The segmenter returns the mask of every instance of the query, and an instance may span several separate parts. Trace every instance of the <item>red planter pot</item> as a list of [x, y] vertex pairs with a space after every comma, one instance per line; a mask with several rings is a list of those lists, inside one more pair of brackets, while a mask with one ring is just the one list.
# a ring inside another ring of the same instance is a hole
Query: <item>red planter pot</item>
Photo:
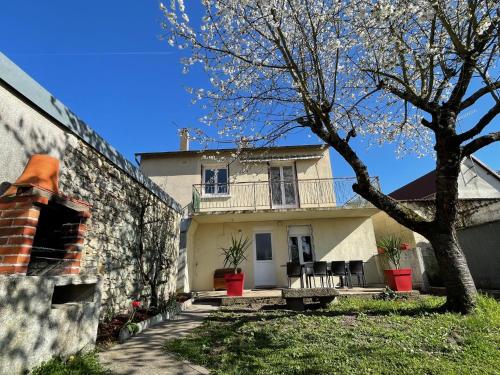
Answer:
[[225, 274], [224, 277], [226, 285], [227, 293], [228, 296], [242, 296], [243, 294], [244, 277], [244, 273], [238, 273], [234, 274]]
[[401, 269], [384, 270], [385, 277], [388, 285], [392, 290], [397, 291], [412, 291], [412, 272], [411, 268], [404, 268]]

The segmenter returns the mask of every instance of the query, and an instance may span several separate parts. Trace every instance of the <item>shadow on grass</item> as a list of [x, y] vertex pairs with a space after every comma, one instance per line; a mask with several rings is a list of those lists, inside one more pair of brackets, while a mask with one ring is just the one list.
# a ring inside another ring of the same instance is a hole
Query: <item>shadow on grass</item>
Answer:
[[440, 304], [417, 304], [404, 301], [391, 301], [378, 305], [375, 300], [373, 304], [369, 303], [358, 306], [349, 306], [335, 305], [329, 309], [322, 309], [319, 303], [314, 303], [306, 304], [306, 311], [298, 311], [288, 310], [285, 305], [264, 305], [257, 310], [253, 309], [237, 308], [230, 308], [206, 319], [209, 321], [217, 322], [238, 323], [243, 324], [247, 322], [258, 321], [266, 321], [299, 315], [328, 317], [345, 316], [356, 316], [362, 314], [369, 316], [387, 316], [391, 315], [408, 316], [419, 316], [432, 314], [445, 313], [444, 305]]

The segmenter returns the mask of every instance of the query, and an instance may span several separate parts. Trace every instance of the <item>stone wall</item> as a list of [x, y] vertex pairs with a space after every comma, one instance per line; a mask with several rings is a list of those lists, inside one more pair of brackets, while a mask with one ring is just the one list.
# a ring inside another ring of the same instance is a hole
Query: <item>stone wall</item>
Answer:
[[[102, 305], [107, 315], [127, 308], [133, 295], [149, 296], [149, 290], [141, 281], [136, 254], [138, 243], [139, 220], [138, 213], [142, 193], [152, 194], [136, 181], [108, 161], [101, 155], [80, 140], [75, 147], [67, 146], [63, 159], [60, 180], [61, 191], [69, 195], [78, 197], [91, 204], [92, 216], [87, 223], [88, 229], [84, 244], [80, 274], [103, 274]], [[180, 214], [174, 209], [169, 207], [159, 198], [155, 198], [158, 206], [164, 211], [165, 219], [168, 223], [169, 236], [167, 246], [173, 250], [176, 265], [178, 253]], [[177, 271], [175, 265], [167, 276], [168, 280], [165, 286], [165, 295], [175, 292]]]
[[127, 309], [131, 296], [148, 295], [149, 291], [141, 281], [135, 252], [137, 247], [139, 192], [154, 197], [158, 209], [162, 210], [168, 225], [168, 242], [164, 245], [174, 258], [174, 263], [164, 285], [165, 295], [175, 291], [181, 206], [156, 185], [65, 106], [8, 59], [0, 53], [0, 195], [18, 178], [31, 155], [39, 153], [48, 154], [61, 160], [60, 179], [60, 189], [62, 193], [89, 203], [92, 216], [89, 220], [82, 251], [80, 276], [102, 275], [102, 305], [101, 316]]
[[[54, 356], [65, 356], [92, 348], [95, 342], [98, 320], [129, 309], [131, 298], [149, 297], [150, 291], [141, 277], [137, 255], [140, 229], [140, 209], [146, 196], [165, 224], [165, 239], [158, 248], [171, 256], [170, 268], [162, 275], [160, 293], [166, 298], [176, 290], [177, 263], [179, 244], [180, 205], [157, 186], [81, 120], [70, 110], [0, 53], [0, 195], [6, 192], [0, 211], [0, 263], [0, 271], [0, 374], [18, 374]], [[26, 197], [11, 197], [9, 187], [21, 174], [27, 162], [35, 154], [47, 154], [60, 160], [59, 197], [82, 200], [91, 205], [85, 233], [78, 231], [78, 243], [68, 244], [78, 249], [70, 255], [80, 258], [79, 267], [63, 267], [71, 272], [63, 272], [58, 276], [26, 276], [34, 243], [39, 221], [35, 220], [21, 224], [14, 223], [13, 217], [39, 212], [48, 201], [30, 197], [33, 207], [8, 199], [25, 199]], [[12, 251], [27, 246], [13, 256]], [[26, 241], [15, 247], [19, 240]], [[147, 265], [149, 253], [144, 258]]]

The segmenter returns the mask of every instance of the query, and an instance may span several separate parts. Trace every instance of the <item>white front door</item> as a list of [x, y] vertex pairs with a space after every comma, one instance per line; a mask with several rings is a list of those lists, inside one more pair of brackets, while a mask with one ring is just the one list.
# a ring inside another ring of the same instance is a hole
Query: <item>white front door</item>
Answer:
[[254, 277], [255, 287], [267, 287], [276, 285], [276, 278], [272, 244], [272, 233], [263, 231], [254, 233]]

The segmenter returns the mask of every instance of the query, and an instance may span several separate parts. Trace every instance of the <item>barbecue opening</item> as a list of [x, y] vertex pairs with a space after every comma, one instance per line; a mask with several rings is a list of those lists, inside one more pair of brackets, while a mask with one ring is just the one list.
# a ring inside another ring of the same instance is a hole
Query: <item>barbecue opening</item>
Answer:
[[50, 201], [49, 204], [42, 206], [32, 247], [30, 260], [28, 267], [27, 275], [48, 275], [61, 274], [64, 269], [71, 261], [70, 251], [75, 250], [74, 246], [75, 240], [78, 236], [78, 227], [80, 223], [80, 218], [78, 212], [59, 204]]

